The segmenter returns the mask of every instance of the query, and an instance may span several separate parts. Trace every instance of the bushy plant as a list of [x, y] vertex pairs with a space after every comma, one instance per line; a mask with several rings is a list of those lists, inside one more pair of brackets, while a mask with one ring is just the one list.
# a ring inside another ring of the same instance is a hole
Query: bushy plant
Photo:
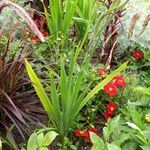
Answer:
[[[129, 149], [134, 150], [139, 149], [143, 150], [148, 149], [150, 148], [149, 133], [149, 127], [147, 126], [144, 130], [140, 128], [135, 124], [131, 122], [124, 122], [123, 118], [122, 118], [119, 116], [116, 117], [112, 119], [109, 119], [106, 125], [103, 129], [103, 137], [97, 137], [99, 136], [92, 132], [90, 132], [91, 140], [93, 144], [92, 150], [113, 150], [111, 149], [118, 150], [124, 150], [128, 148]], [[134, 116], [134, 119], [139, 119], [138, 116]], [[141, 114], [139, 113], [135, 113], [139, 115]], [[132, 113], [134, 112], [136, 111], [132, 111]], [[142, 124], [144, 125], [144, 121]]]
[[31, 134], [31, 135], [28, 140], [27, 144], [27, 148], [25, 149], [30, 150], [34, 150], [41, 149], [39, 150], [45, 149], [43, 150], [48, 150], [48, 148], [49, 146], [58, 135], [52, 128], [43, 128], [45, 129], [40, 129]]
[[60, 67], [61, 65], [60, 72], [60, 76], [58, 79], [58, 83], [55, 85], [54, 73], [51, 69], [49, 74], [50, 78], [50, 99], [49, 97], [44, 89], [37, 76], [34, 72], [31, 66], [28, 62], [29, 61], [25, 60], [26, 68], [33, 85], [38, 96], [52, 123], [54, 127], [55, 127], [62, 138], [66, 136], [68, 134], [69, 130], [69, 129], [72, 125], [72, 123], [77, 115], [81, 109], [98, 91], [102, 89], [104, 85], [108, 82], [120, 71], [126, 66], [126, 63], [124, 64], [119, 68], [111, 74], [104, 80], [98, 84], [98, 85], [88, 92], [87, 90], [89, 89], [90, 85], [91, 84], [87, 84], [87, 89], [85, 89], [81, 92], [82, 87], [85, 83], [84, 82], [84, 75], [85, 77], [84, 70], [84, 65], [81, 67], [79, 72], [74, 72], [74, 68], [77, 64], [76, 63], [76, 59], [72, 54], [72, 58], [69, 67], [66, 71], [63, 58], [61, 58]]

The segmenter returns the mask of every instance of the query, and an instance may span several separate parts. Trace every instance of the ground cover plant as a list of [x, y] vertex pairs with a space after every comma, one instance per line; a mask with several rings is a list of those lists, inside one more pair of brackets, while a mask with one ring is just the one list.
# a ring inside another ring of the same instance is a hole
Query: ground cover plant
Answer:
[[[150, 53], [149, 47], [146, 41], [149, 41], [148, 35], [149, 29], [149, 15], [150, 13], [148, 1], [110, 0], [39, 0], [1, 0], [0, 3], [0, 150], [87, 150], [150, 150]], [[144, 8], [141, 13], [140, 7]], [[146, 36], [146, 39], [140, 40]]]

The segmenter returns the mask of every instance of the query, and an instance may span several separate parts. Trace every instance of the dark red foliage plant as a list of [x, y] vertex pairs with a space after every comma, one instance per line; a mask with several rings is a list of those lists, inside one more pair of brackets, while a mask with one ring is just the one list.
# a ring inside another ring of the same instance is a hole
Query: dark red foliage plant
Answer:
[[[114, 59], [115, 61], [116, 57], [115, 55], [117, 54], [116, 52], [118, 45], [118, 41], [119, 37], [123, 34], [123, 18], [125, 9], [124, 5], [125, 6], [127, 2], [127, 0], [123, 5], [113, 12], [111, 17], [113, 18], [109, 21], [109, 18], [107, 23], [104, 30], [104, 34], [103, 45], [101, 49], [100, 58], [101, 62], [105, 64], [107, 66], [112, 65]], [[113, 4], [113, 1], [111, 0], [107, 0], [106, 3], [106, 9], [108, 9], [109, 10]]]
[[[30, 82], [27, 78], [26, 80], [24, 75], [25, 67], [23, 62], [24, 62], [23, 52], [26, 44], [24, 44], [24, 48], [20, 46], [20, 50], [12, 55], [9, 54], [11, 46], [10, 47], [11, 40], [13, 43], [13, 34], [9, 36], [8, 35], [7, 44], [3, 47], [0, 43], [0, 113], [0, 128], [1, 126], [0, 135], [1, 135], [5, 138], [7, 132], [9, 132], [12, 127], [12, 124], [16, 127], [23, 138], [25, 139], [24, 135], [25, 131], [24, 127], [29, 125], [25, 122], [27, 121], [31, 121], [32, 123], [35, 121], [33, 117], [29, 116], [24, 112], [23, 111], [21, 107], [19, 107], [23, 104], [20, 102], [22, 98], [25, 98], [30, 95], [33, 94], [33, 89], [28, 88], [28, 91], [25, 87], [30, 84]], [[44, 37], [37, 27], [33, 20], [27, 12], [21, 7], [15, 3], [11, 1], [7, 0], [1, 0], [0, 3], [0, 13], [4, 7], [9, 7], [14, 11], [23, 19], [24, 19], [30, 28], [39, 39], [43, 42], [45, 41]], [[3, 31], [1, 28], [0, 30], [0, 42], [2, 38], [2, 36]], [[12, 133], [8, 135], [11, 136], [12, 141], [14, 141], [13, 135]]]
[[0, 45], [0, 47], [4, 49], [0, 51], [0, 113], [0, 125], [2, 130], [0, 131], [2, 135], [6, 135], [7, 131], [9, 131], [9, 130], [13, 123], [14, 125], [18, 130], [22, 137], [24, 138], [25, 125], [26, 127], [28, 126], [26, 122], [28, 119], [28, 123], [29, 121], [33, 121], [33, 117], [28, 116], [26, 113], [21, 110], [20, 106], [20, 102], [21, 98], [27, 97], [33, 94], [33, 90], [29, 87], [27, 91], [25, 87], [25, 86], [29, 85], [30, 81], [29, 80], [25, 78], [24, 73], [25, 69], [22, 56], [22, 49], [19, 53], [16, 53], [11, 56], [9, 53], [9, 50], [10, 40], [9, 38], [7, 44], [5, 48], [4, 47]]

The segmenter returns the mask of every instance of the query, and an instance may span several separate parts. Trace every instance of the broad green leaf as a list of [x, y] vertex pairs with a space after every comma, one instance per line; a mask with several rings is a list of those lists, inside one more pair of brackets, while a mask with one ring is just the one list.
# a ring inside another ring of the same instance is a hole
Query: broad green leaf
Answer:
[[43, 147], [42, 146], [44, 135], [43, 131], [42, 133], [38, 134], [37, 137], [37, 142], [39, 147]]
[[33, 133], [30, 137], [27, 144], [27, 150], [37, 150], [37, 134], [35, 133]]
[[150, 140], [150, 129], [148, 129], [141, 132], [144, 134], [144, 137]]
[[[122, 135], [118, 135], [121, 137], [117, 138], [117, 140], [115, 140], [115, 135], [113, 139], [115, 141], [111, 142], [119, 146], [123, 144], [123, 143], [131, 138], [131, 137], [130, 133], [126, 133], [128, 134], [124, 133], [120, 134]], [[121, 130], [120, 128], [119, 130]]]
[[142, 114], [141, 113], [137, 111], [136, 107], [134, 105], [130, 105], [128, 104], [127, 108], [132, 118], [133, 123], [137, 125], [140, 129], [143, 129], [144, 127], [144, 125], [142, 121]]
[[92, 149], [90, 150], [104, 150], [104, 144], [103, 140], [94, 133], [92, 132], [90, 132], [90, 138], [93, 144]]
[[94, 144], [91, 149], [92, 150], [103, 150], [105, 149], [100, 149], [102, 148], [98, 145], [96, 144]]
[[57, 133], [53, 131], [49, 131], [45, 136], [43, 141], [42, 146], [49, 146], [53, 141], [56, 137], [57, 136], [59, 135]]

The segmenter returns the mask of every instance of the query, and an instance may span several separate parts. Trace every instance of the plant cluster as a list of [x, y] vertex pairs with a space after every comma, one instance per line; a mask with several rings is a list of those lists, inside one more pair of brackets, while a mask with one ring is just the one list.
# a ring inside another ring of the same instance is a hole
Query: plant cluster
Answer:
[[[66, 150], [70, 149], [75, 150], [79, 149], [98, 150], [150, 150], [150, 108], [149, 102], [150, 94], [150, 62], [150, 50], [140, 42], [133, 40], [135, 34], [137, 24], [143, 14], [136, 12], [127, 20], [128, 12], [131, 7], [129, 0], [107, 0], [103, 1], [95, 0], [66, 0], [22, 1], [0, 0], [0, 26], [0, 113], [0, 150], [20, 150], [40, 150], [59, 149]], [[147, 31], [149, 20], [149, 14], [147, 14], [141, 25], [141, 36]], [[6, 6], [14, 15], [7, 20], [12, 22], [12, 26], [5, 27], [4, 19], [7, 14]], [[122, 42], [121, 36], [128, 38], [126, 48], [121, 49], [127, 41]], [[125, 24], [130, 24], [127, 30]], [[34, 109], [34, 115], [29, 112]], [[129, 41], [133, 41], [134, 45]]]

